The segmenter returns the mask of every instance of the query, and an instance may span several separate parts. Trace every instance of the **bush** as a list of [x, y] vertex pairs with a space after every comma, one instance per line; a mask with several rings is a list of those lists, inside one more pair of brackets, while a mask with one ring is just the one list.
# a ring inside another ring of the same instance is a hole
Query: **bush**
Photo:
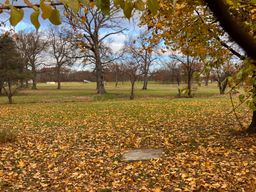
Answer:
[[17, 136], [16, 132], [13, 131], [13, 130], [5, 128], [1, 129], [0, 130], [0, 143], [14, 142], [15, 141]]

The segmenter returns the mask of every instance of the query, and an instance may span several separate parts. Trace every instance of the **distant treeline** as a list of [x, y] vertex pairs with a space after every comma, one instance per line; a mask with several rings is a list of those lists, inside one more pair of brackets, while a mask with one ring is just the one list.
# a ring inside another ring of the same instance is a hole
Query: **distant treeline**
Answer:
[[[186, 76], [185, 74], [181, 74], [176, 72], [172, 70], [169, 70], [165, 68], [161, 68], [156, 70], [149, 75], [149, 80], [152, 81], [156, 81], [162, 83], [167, 83], [178, 84], [187, 81]], [[83, 71], [78, 71], [69, 69], [65, 69], [61, 70], [61, 77], [60, 75], [61, 82], [82, 82], [86, 80], [94, 82], [96, 81], [96, 75], [94, 71], [85, 70]], [[106, 69], [104, 72], [104, 77], [105, 81], [112, 82], [120, 82], [129, 81], [129, 77], [126, 76], [123, 71], [113, 71], [110, 69]], [[52, 82], [57, 81], [56, 78], [56, 69], [54, 68], [42, 68], [42, 69], [38, 71], [38, 73], [37, 78], [38, 82]], [[208, 80], [213, 81], [215, 81], [215, 78], [213, 74]], [[143, 80], [141, 76], [138, 80]], [[203, 80], [205, 79], [200, 79]]]

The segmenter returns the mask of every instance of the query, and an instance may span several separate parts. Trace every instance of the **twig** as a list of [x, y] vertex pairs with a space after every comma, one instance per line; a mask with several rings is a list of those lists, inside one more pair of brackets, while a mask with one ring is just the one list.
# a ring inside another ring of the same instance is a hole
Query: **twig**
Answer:
[[239, 118], [235, 110], [236, 109], [233, 101], [232, 95], [231, 91], [229, 94], [231, 102], [233, 108], [232, 112], [233, 111], [236, 118], [239, 124], [242, 129], [245, 129], [245, 127], [244, 127], [239, 119]]
[[[31, 6], [27, 5], [12, 5], [13, 7], [21, 9], [28, 8], [33, 8]], [[11, 7], [6, 5], [2, 5], [1, 7], [0, 5], [0, 10], [7, 10], [11, 9]], [[54, 6], [61, 6], [65, 4], [61, 3], [49, 3], [49, 5]], [[33, 4], [33, 6], [38, 7], [40, 7], [40, 4]]]

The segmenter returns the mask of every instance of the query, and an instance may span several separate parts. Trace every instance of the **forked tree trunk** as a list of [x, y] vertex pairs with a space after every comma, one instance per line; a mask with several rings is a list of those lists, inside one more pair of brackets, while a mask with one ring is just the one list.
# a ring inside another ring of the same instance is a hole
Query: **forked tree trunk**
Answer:
[[225, 92], [228, 82], [226, 78], [224, 81], [218, 81], [218, 86], [220, 95], [226, 94], [225, 93]]

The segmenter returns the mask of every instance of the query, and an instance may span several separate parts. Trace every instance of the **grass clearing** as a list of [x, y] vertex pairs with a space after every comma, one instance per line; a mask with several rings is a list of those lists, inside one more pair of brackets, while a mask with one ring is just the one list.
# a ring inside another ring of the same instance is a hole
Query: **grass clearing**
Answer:
[[[234, 129], [239, 129], [239, 125], [234, 119], [233, 115], [227, 115], [231, 109], [230, 100], [226, 97], [215, 97], [218, 90], [209, 88], [209, 93], [205, 94], [207, 88], [202, 89], [198, 97], [189, 99], [180, 99], [171, 97], [167, 85], [163, 85], [157, 91], [157, 86], [147, 91], [137, 91], [138, 99], [133, 101], [128, 100], [128, 88], [121, 88], [125, 91], [110, 89], [108, 95], [101, 98], [93, 94], [93, 86], [86, 91], [83, 86], [76, 88], [73, 84], [69, 88], [64, 85], [61, 91], [44, 87], [27, 95], [26, 91], [15, 98], [16, 104], [12, 105], [0, 104], [0, 128], [11, 127], [17, 131], [17, 141], [0, 145], [0, 191], [98, 191], [102, 190], [115, 191], [154, 191], [158, 190], [169, 191], [254, 191], [256, 181], [256, 153], [255, 136], [244, 136], [232, 134]], [[159, 148], [164, 150], [165, 154], [161, 159], [148, 161], [122, 162], [121, 155], [126, 149]], [[72, 101], [71, 97], [88, 97], [88, 101], [80, 101], [76, 98]], [[238, 114], [242, 115], [249, 110], [241, 108]], [[246, 124], [251, 119], [247, 116], [242, 120]], [[117, 94], [122, 95], [116, 100]], [[44, 102], [46, 98], [50, 102]], [[0, 102], [4, 103], [2, 97]]]

